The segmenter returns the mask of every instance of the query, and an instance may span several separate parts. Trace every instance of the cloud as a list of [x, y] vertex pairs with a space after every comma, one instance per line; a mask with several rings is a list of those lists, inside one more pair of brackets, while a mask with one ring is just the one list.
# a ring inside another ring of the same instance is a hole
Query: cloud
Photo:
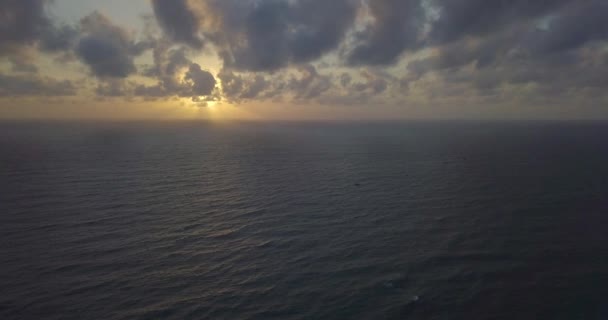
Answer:
[[430, 36], [432, 41], [442, 43], [457, 40], [465, 36], [477, 36], [490, 34], [516, 24], [528, 23], [532, 19], [548, 14], [559, 9], [562, 5], [573, 1], [565, 0], [549, 0], [537, 1], [521, 0], [499, 1], [471, 0], [431, 0], [433, 5], [439, 10], [439, 17], [433, 24]]
[[332, 79], [333, 82], [339, 81], [340, 85], [335, 85], [325, 93], [319, 97], [318, 101], [322, 103], [344, 105], [362, 105], [394, 102], [394, 100], [390, 95], [390, 89], [400, 87], [399, 79], [382, 70], [371, 68], [367, 68], [349, 73], [343, 73], [336, 79]]
[[129, 96], [132, 89], [132, 83], [127, 82], [122, 79], [105, 79], [104, 81], [100, 81], [95, 89], [96, 95], [100, 97], [120, 97]]
[[352, 81], [352, 76], [348, 73], [342, 73], [340, 77], [340, 85], [341, 83], [342, 87], [346, 87], [349, 86]]
[[229, 101], [238, 103], [251, 100], [267, 100], [302, 103], [358, 104], [364, 104], [388, 91], [398, 79], [383, 71], [363, 69], [353, 76], [352, 72], [344, 72], [337, 76], [330, 72], [321, 73], [313, 64], [304, 64], [295, 68], [272, 74], [258, 74], [246, 72], [237, 73], [224, 69], [218, 75], [222, 85], [222, 93]]
[[79, 36], [79, 30], [73, 26], [65, 25], [57, 27], [54, 26], [44, 30], [39, 45], [41, 50], [45, 52], [55, 53], [58, 52], [65, 52], [71, 50], [73, 47], [75, 42]]
[[275, 99], [295, 101], [299, 102], [309, 100], [314, 100], [320, 97], [334, 86], [334, 80], [331, 74], [321, 74], [317, 71], [316, 67], [310, 64], [300, 65], [294, 70], [286, 70], [282, 72], [269, 75], [254, 74], [246, 72], [242, 73], [236, 73], [227, 69], [223, 69], [218, 76], [222, 84], [222, 92], [226, 98], [233, 102], [240, 102], [255, 99], [262, 100]]
[[17, 97], [40, 96], [50, 97], [55, 96], [74, 96], [77, 92], [77, 88], [70, 80], [58, 80], [48, 77], [41, 77], [34, 75], [9, 75], [0, 73], [0, 97]]
[[425, 14], [420, 0], [369, 0], [369, 10], [372, 20], [366, 25], [364, 30], [356, 34], [353, 47], [347, 52], [347, 60], [349, 64], [358, 65], [388, 65], [396, 63], [401, 54], [407, 49], [414, 49], [420, 45], [419, 37], [425, 22], [424, 18]]
[[168, 97], [172, 96], [189, 97], [196, 101], [200, 96], [211, 96], [216, 86], [216, 81], [214, 76], [208, 71], [202, 69], [200, 65], [190, 60], [187, 56], [188, 50], [183, 47], [171, 49], [169, 44], [165, 44], [159, 43], [154, 49], [153, 53], [154, 59], [154, 66], [145, 71], [144, 75], [158, 80], [157, 84], [151, 86], [147, 85], [139, 85], [134, 89], [134, 94], [138, 96], [151, 97]]
[[604, 40], [608, 39], [608, 21], [606, 18], [608, 15], [608, 2], [599, 0], [592, 0], [588, 1], [581, 1], [566, 7], [560, 14], [550, 19], [548, 26], [544, 29], [538, 30], [530, 36], [528, 46], [539, 54], [548, 54], [580, 48], [590, 42], [600, 40]]
[[354, 22], [357, 11], [357, 0], [306, 0], [284, 1], [271, 0], [251, 1], [229, 0], [198, 0], [173, 2], [156, 0], [153, 3], [157, 19], [165, 32], [177, 42], [187, 44], [194, 48], [201, 49], [203, 41], [199, 35], [202, 34], [217, 47], [226, 67], [241, 71], [275, 71], [291, 64], [306, 63], [317, 59], [339, 46], [345, 35]]
[[608, 13], [608, 3], [597, 0], [575, 1], [515, 1], [489, 8], [481, 1], [442, 1], [443, 12], [429, 34], [428, 47], [434, 49], [424, 57], [410, 61], [407, 66], [408, 81], [416, 81], [429, 74], [440, 79], [445, 83], [468, 85], [477, 93], [483, 96], [502, 96], [505, 100], [513, 97], [505, 94], [506, 90], [520, 90], [530, 96], [544, 97], [548, 95], [554, 97], [574, 94], [606, 85], [607, 54], [604, 47], [608, 38], [608, 24], [603, 17]]
[[151, 0], [153, 10], [159, 24], [167, 35], [173, 40], [179, 43], [186, 44], [198, 49], [202, 48], [204, 43], [199, 34], [199, 21], [188, 4], [188, 0]]
[[0, 55], [9, 55], [14, 56], [23, 55], [23, 50], [27, 48], [38, 46], [41, 51], [51, 53], [70, 50], [78, 34], [77, 29], [67, 25], [58, 25], [48, 17], [46, 10], [47, 5], [53, 2], [49, 0], [4, 0], [0, 2]]
[[[39, 54], [82, 62], [96, 79], [92, 89], [100, 97], [143, 97], [149, 99], [179, 97], [200, 100], [221, 99], [236, 103], [253, 100], [276, 100], [336, 104], [395, 102], [410, 95], [434, 100], [441, 96], [467, 103], [471, 95], [507, 99], [524, 96], [574, 95], [592, 92], [603, 95], [599, 89], [607, 86], [608, 54], [608, 3], [604, 0], [517, 0], [507, 1], [461, 0], [153, 0], [149, 2], [154, 13], [146, 22], [148, 27], [140, 35], [115, 24], [111, 19], [98, 12], [85, 16], [77, 25], [67, 25], [50, 18], [46, 11], [51, 0], [0, 0], [0, 56], [8, 57], [3, 81], [10, 79], [25, 87], [23, 93], [37, 87], [42, 95], [70, 91], [67, 83], [38, 75], [46, 70], [44, 64], [37, 64], [35, 57]], [[215, 76], [197, 59], [202, 54], [216, 54], [221, 61], [220, 72]], [[153, 64], [137, 69], [136, 59], [151, 49]], [[17, 86], [8, 84], [3, 96], [18, 94]]]
[[39, 69], [35, 64], [33, 64], [26, 60], [17, 58], [18, 57], [9, 57], [9, 61], [10, 61], [12, 65], [12, 69], [11, 70], [16, 73], [38, 73]]
[[23, 46], [33, 45], [51, 24], [45, 13], [45, 4], [48, 2], [44, 0], [2, 0], [0, 3], [0, 55], [4, 55], [18, 50]]
[[216, 85], [216, 81], [213, 75], [209, 72], [201, 69], [200, 64], [192, 63], [189, 68], [184, 77], [184, 81], [188, 84], [187, 88], [190, 88], [180, 94], [183, 96], [190, 96], [194, 97], [201, 96], [207, 96], [211, 95]]
[[[262, 1], [259, 5], [246, 7], [246, 14], [245, 19], [228, 29], [230, 33], [224, 35], [225, 42], [221, 43], [224, 51], [225, 65], [239, 70], [260, 71], [273, 71], [294, 64], [305, 63], [318, 59], [324, 54], [338, 47], [354, 20], [356, 10], [352, 2], [347, 0], [322, 1], [316, 0], [301, 0], [290, 3], [278, 1]], [[227, 8], [232, 11], [237, 8]], [[239, 41], [240, 37], [246, 41]]]
[[239, 102], [245, 100], [255, 99], [259, 97], [261, 93], [262, 93], [270, 87], [273, 80], [267, 80], [264, 76], [257, 74], [259, 75], [243, 76], [228, 70], [224, 69], [217, 75], [222, 84], [222, 93], [224, 94], [225, 98], [232, 102]]
[[236, 73], [227, 69], [222, 69], [218, 75], [218, 79], [222, 82], [222, 93], [225, 99], [234, 103], [256, 99], [261, 100], [278, 98], [280, 96], [288, 93], [284, 79], [284, 73], [276, 73], [272, 75], [266, 75], [251, 73]]
[[97, 11], [81, 19], [80, 25], [82, 36], [77, 45], [76, 52], [78, 56], [90, 69], [95, 76], [102, 78], [108, 77], [113, 78], [124, 78], [135, 72], [136, 68], [134, 62], [134, 57], [137, 53], [134, 41], [127, 31], [115, 25], [106, 17]]
[[298, 67], [299, 77], [294, 76], [288, 81], [287, 88], [293, 92], [295, 100], [308, 100], [320, 97], [322, 94], [331, 89], [333, 82], [331, 76], [319, 74], [313, 65], [306, 65]]

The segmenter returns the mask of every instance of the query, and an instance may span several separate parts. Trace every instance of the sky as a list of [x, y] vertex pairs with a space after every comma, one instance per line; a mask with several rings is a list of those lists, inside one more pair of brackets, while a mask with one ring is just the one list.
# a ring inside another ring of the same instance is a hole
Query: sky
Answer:
[[608, 0], [177, 0], [0, 0], [0, 118], [23, 119], [189, 119], [238, 120], [485, 119], [607, 119], [608, 113]]

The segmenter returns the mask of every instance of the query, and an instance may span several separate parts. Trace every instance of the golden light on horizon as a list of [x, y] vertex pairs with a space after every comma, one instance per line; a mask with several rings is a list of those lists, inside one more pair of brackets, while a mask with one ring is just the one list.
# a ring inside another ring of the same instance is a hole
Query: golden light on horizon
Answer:
[[204, 119], [216, 122], [222, 122], [234, 120], [260, 120], [264, 117], [255, 113], [243, 106], [239, 106], [223, 101], [210, 101], [196, 102], [189, 98], [181, 98], [180, 103], [181, 107], [177, 108], [181, 110], [182, 117], [193, 119]]

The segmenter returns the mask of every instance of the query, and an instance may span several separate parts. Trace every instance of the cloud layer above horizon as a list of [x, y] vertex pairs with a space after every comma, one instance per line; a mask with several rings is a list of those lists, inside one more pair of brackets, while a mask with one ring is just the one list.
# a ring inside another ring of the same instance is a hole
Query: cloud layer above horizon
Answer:
[[[0, 98], [85, 96], [100, 99], [118, 99], [150, 101], [186, 98], [200, 105], [213, 101], [234, 104], [269, 101], [298, 104], [392, 106], [416, 104], [556, 106], [578, 104], [600, 109], [607, 103], [608, 74], [608, 2], [604, 0], [516, 0], [508, 1], [460, 0], [152, 0], [148, 3], [151, 14], [139, 16], [141, 28], [135, 29], [122, 26], [102, 11], [94, 11], [72, 24], [49, 13], [54, 4], [53, 0], [0, 0], [0, 55], [4, 63], [0, 72]], [[72, 70], [69, 76], [50, 71], [53, 65]], [[210, 65], [201, 61], [218, 61]]]

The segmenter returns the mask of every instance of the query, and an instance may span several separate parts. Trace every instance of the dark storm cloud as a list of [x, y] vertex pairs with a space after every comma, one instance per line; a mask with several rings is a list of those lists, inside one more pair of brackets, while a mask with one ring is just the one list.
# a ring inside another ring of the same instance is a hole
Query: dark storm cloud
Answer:
[[152, 0], [153, 10], [159, 24], [167, 35], [176, 42], [186, 44], [199, 49], [203, 47], [203, 41], [199, 36], [199, 23], [198, 19], [194, 14], [192, 10], [189, 6], [187, 0]]
[[0, 73], [0, 97], [44, 96], [48, 97], [55, 96], [71, 96], [76, 94], [76, 88], [74, 84], [66, 79], [62, 81], [47, 77], [41, 77], [34, 75], [9, 75]]

